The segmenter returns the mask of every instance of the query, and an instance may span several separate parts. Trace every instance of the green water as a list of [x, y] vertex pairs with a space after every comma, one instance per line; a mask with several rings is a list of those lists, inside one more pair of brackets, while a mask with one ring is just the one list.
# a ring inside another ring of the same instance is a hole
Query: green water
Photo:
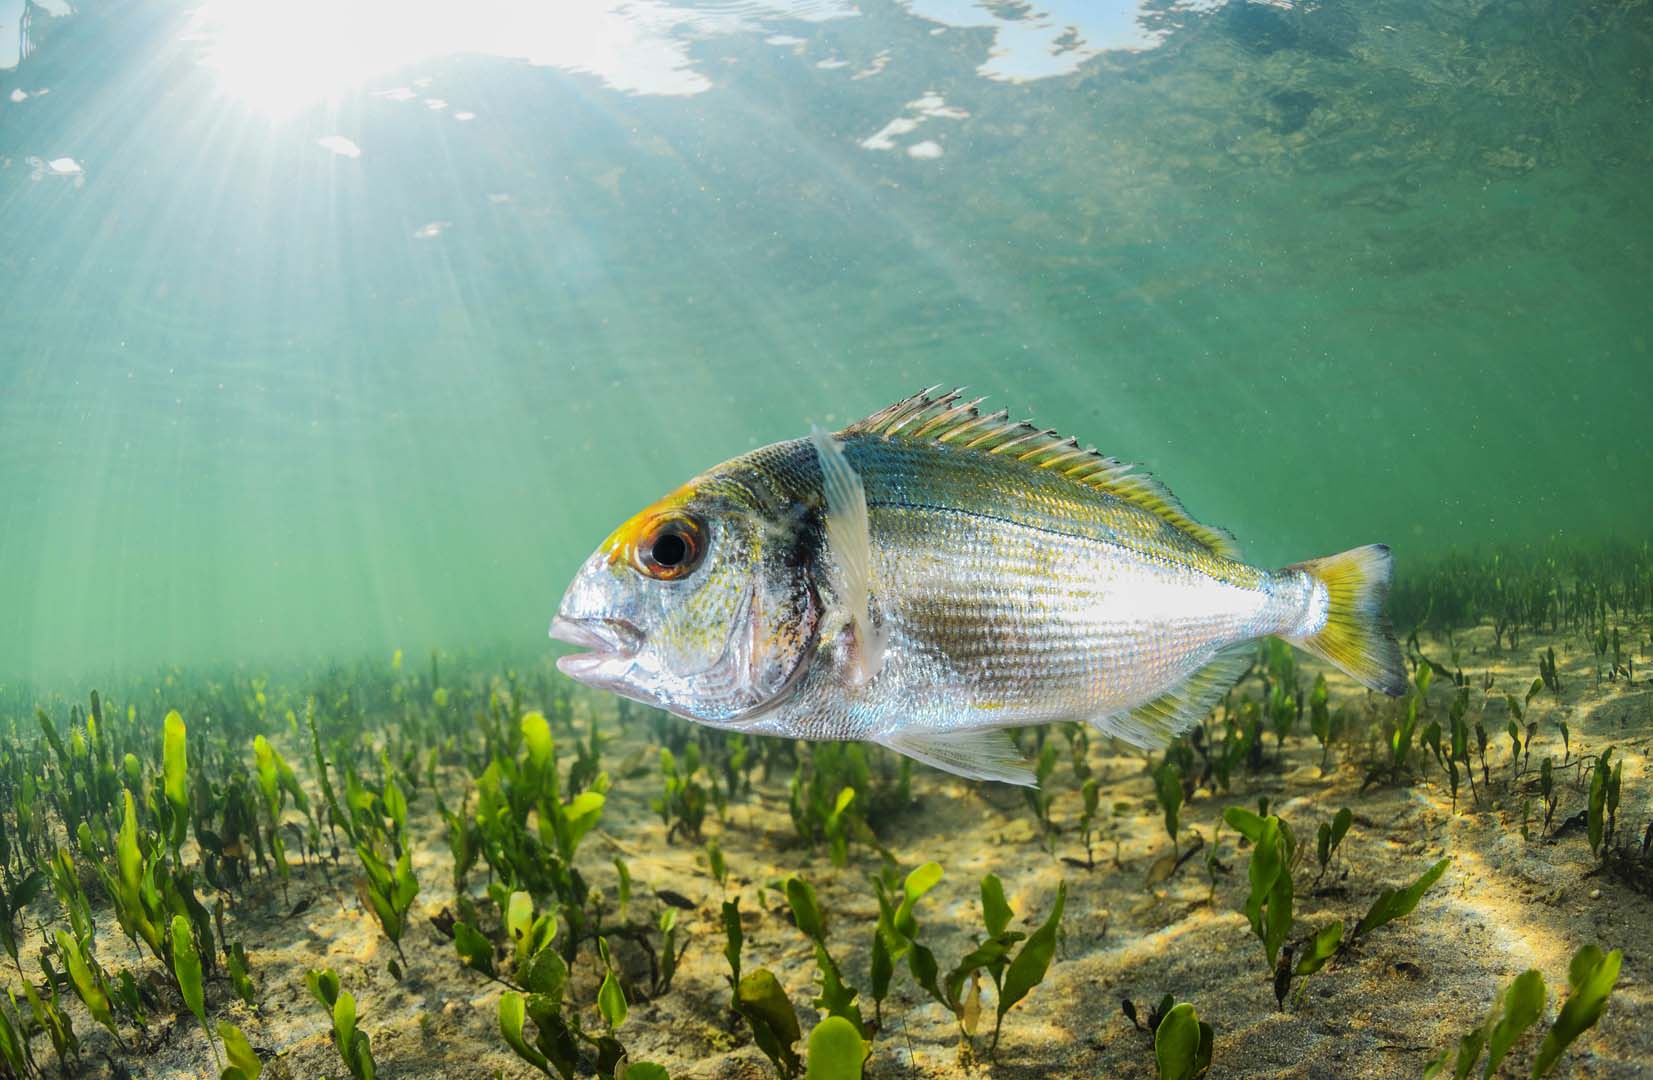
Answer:
[[[569, 4], [527, 29], [496, 8], [406, 11], [429, 24], [397, 54], [398, 26], [301, 3], [246, 24], [245, 4], [219, 3], [217, 23], [168, 3], [89, 3], [70, 15], [30, 6], [27, 54], [0, 79], [0, 678], [43, 680], [234, 660], [256, 665], [429, 648], [542, 647], [546, 622], [575, 566], [616, 522], [699, 469], [755, 445], [857, 417], [930, 383], [960, 384], [1157, 472], [1200, 518], [1233, 529], [1256, 562], [1277, 563], [1381, 539], [1408, 561], [1483, 544], [1645, 536], [1651, 513], [1653, 174], [1653, 8], [1616, 2], [1149, 5], [970, 3]], [[17, 54], [19, 3], [5, 0], [0, 35]]]

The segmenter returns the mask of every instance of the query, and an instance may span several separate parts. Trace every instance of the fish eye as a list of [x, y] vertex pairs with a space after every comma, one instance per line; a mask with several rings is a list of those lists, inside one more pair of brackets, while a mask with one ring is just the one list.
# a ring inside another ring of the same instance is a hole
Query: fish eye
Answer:
[[637, 543], [634, 562], [645, 575], [661, 580], [674, 580], [685, 576], [697, 567], [705, 551], [704, 527], [698, 519], [688, 515], [674, 514], [658, 520], [647, 529]]

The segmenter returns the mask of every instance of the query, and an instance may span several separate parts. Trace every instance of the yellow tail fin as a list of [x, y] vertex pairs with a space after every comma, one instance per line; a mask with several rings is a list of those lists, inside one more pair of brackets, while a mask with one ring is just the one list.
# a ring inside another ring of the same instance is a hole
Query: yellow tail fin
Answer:
[[1391, 582], [1393, 562], [1388, 546], [1375, 544], [1291, 565], [1288, 570], [1302, 570], [1326, 588], [1325, 624], [1308, 636], [1291, 638], [1294, 644], [1326, 660], [1362, 684], [1391, 696], [1402, 696], [1409, 686], [1404, 660], [1383, 608]]

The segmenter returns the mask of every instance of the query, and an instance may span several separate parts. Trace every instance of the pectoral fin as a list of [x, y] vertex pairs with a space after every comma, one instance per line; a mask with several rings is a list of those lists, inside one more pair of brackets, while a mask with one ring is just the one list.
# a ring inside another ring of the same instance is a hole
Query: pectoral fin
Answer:
[[1008, 734], [1001, 730], [929, 731], [886, 732], [875, 740], [881, 745], [933, 767], [969, 779], [987, 780], [1030, 787], [1037, 786], [1036, 778]]
[[826, 505], [826, 526], [827, 546], [839, 566], [841, 599], [852, 627], [857, 647], [854, 676], [857, 686], [868, 683], [882, 668], [885, 641], [872, 624], [869, 609], [871, 562], [871, 538], [864, 487], [841, 448], [830, 433], [816, 429], [811, 435], [822, 473]]

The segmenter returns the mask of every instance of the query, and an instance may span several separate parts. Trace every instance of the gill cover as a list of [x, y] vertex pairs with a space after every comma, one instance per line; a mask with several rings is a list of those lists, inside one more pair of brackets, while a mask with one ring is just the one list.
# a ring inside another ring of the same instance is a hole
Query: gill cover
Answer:
[[735, 728], [779, 704], [802, 676], [815, 650], [819, 603], [807, 574], [791, 563], [786, 529], [771, 528], [749, 488], [714, 474], [695, 481], [638, 514], [619, 527], [586, 562], [562, 601], [552, 635], [583, 644], [605, 639], [615, 644], [586, 657], [566, 658], [562, 670], [579, 680], [703, 723]]

